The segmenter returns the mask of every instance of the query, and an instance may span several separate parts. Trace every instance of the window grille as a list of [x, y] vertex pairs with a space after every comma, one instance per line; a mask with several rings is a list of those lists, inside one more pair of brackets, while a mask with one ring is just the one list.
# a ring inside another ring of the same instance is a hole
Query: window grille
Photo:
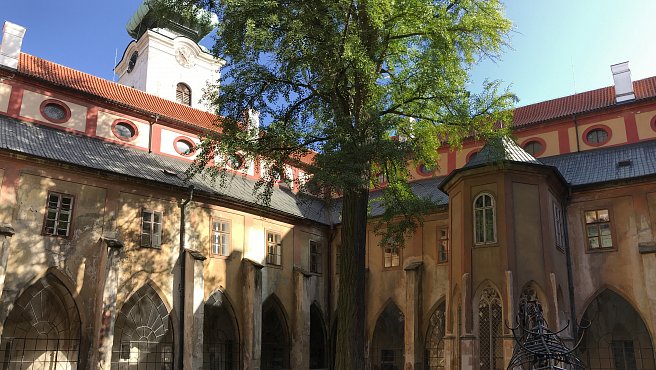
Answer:
[[147, 247], [158, 248], [161, 246], [162, 226], [162, 213], [155, 211], [147, 210], [143, 209], [142, 212], [142, 222], [141, 247]]
[[496, 231], [495, 208], [495, 202], [493, 196], [487, 193], [483, 193], [476, 197], [474, 203], [474, 224], [475, 244], [479, 245], [492, 243], [496, 243]]
[[501, 328], [502, 316], [501, 301], [497, 292], [493, 288], [489, 287], [483, 290], [479, 304], [479, 354], [480, 370], [503, 370], [503, 365], [502, 326]]
[[187, 85], [183, 83], [178, 83], [176, 89], [176, 100], [178, 103], [186, 105], [191, 106], [191, 90], [188, 85]]
[[230, 247], [230, 222], [226, 220], [219, 220], [213, 222], [213, 226], [212, 245], [212, 254], [222, 256], [228, 256]]
[[277, 233], [269, 232], [267, 234], [267, 253], [266, 262], [271, 265], [278, 266], [282, 266], [282, 252], [281, 235]]
[[444, 337], [445, 329], [445, 304], [441, 303], [432, 315], [429, 322], [429, 327], [425, 343], [424, 365], [424, 369], [429, 370], [441, 370], [445, 369]]
[[72, 196], [52, 192], [48, 194], [46, 215], [44, 225], [44, 233], [48, 235], [57, 236], [68, 236], [69, 234], [74, 200]]
[[320, 244], [315, 241], [309, 241], [310, 251], [310, 272], [315, 273], [321, 273], [321, 265], [322, 261], [321, 256], [321, 251]]
[[554, 202], [553, 203], [554, 222], [555, 236], [555, 240], [556, 246], [561, 247], [565, 247], [565, 239], [564, 218], [563, 211], [561, 207], [558, 203]]

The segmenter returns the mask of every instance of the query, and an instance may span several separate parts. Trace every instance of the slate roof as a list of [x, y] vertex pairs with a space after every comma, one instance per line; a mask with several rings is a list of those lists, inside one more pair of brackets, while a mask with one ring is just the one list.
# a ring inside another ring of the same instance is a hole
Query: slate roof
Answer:
[[[255, 181], [241, 176], [236, 176], [230, 179], [225, 187], [221, 187], [209, 179], [198, 176], [185, 183], [180, 177], [189, 166], [188, 162], [127, 147], [85, 136], [73, 134], [45, 126], [26, 123], [6, 116], [0, 116], [0, 150], [6, 150], [101, 171], [155, 182], [176, 187], [185, 188], [192, 184], [196, 190], [206, 194], [234, 200], [246, 205], [260, 207], [253, 192]], [[327, 224], [328, 213], [322, 201], [308, 196], [299, 196], [285, 189], [274, 188], [269, 208], [283, 214], [308, 219]]]
[[556, 167], [570, 185], [575, 187], [627, 180], [656, 175], [656, 139], [632, 144], [599, 149], [542, 158], [542, 162], [547, 165]]
[[540, 165], [542, 163], [524, 150], [509, 137], [501, 137], [490, 141], [462, 168], [470, 168], [501, 161], [529, 163]]
[[[213, 122], [217, 119], [216, 115], [173, 102], [123, 85], [81, 72], [25, 53], [21, 53], [17, 72], [61, 86], [71, 88], [106, 99], [116, 103], [158, 114], [169, 118], [207, 129], [213, 129]], [[517, 108], [513, 112], [512, 127], [520, 127], [610, 107], [615, 105], [615, 90], [613, 85], [602, 88]], [[632, 82], [637, 100], [656, 98], [656, 76]]]

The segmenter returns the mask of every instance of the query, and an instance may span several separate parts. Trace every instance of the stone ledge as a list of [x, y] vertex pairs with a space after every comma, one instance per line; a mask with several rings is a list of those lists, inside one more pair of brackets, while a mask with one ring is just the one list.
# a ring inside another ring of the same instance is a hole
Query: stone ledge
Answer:
[[656, 253], [656, 242], [648, 242], [644, 243], [639, 243], [638, 245], [639, 249], [639, 253], [642, 254]]
[[8, 237], [12, 237], [15, 233], [15, 230], [11, 224], [0, 224], [0, 236]]

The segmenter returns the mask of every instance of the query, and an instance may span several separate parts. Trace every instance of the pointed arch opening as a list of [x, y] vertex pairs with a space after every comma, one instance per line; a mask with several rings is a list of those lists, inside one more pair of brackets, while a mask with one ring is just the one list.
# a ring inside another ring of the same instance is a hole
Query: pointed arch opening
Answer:
[[387, 370], [398, 370], [403, 369], [404, 361], [404, 315], [398, 307], [393, 302], [389, 302], [378, 318], [374, 331], [372, 342], [372, 356], [374, 369]]
[[271, 370], [286, 369], [290, 368], [290, 337], [283, 307], [277, 297], [273, 296], [267, 299], [263, 304], [262, 308], [261, 367], [262, 370]]
[[320, 309], [316, 303], [313, 303], [310, 308], [310, 338], [309, 355], [310, 369], [322, 369], [327, 368], [326, 353], [326, 336], [325, 323]]
[[240, 368], [239, 363], [240, 344], [238, 327], [233, 308], [226, 296], [221, 291], [217, 291], [209, 297], [204, 306], [203, 353], [203, 358], [204, 368], [210, 369], [235, 370]]
[[147, 283], [134, 293], [122, 306], [117, 316], [114, 331], [114, 339], [112, 351], [112, 367], [172, 369], [173, 365], [173, 327], [168, 310], [164, 302], [154, 289]]
[[606, 289], [590, 302], [583, 315], [582, 324], [590, 323], [589, 327], [585, 332], [581, 347], [582, 359], [586, 365], [586, 369], [640, 370], [655, 369], [653, 342], [646, 326], [639, 314], [627, 300], [611, 290]]
[[78, 308], [70, 291], [53, 274], [48, 274], [26, 289], [16, 301], [5, 322], [2, 336], [0, 340], [0, 369], [77, 369], [78, 365], [81, 329], [81, 323]]
[[480, 370], [503, 370], [502, 315], [501, 297], [495, 288], [488, 286], [482, 290], [478, 304], [478, 328], [479, 350], [479, 358]]
[[429, 325], [425, 340], [424, 363], [424, 369], [429, 370], [441, 370], [445, 369], [446, 363], [446, 359], [444, 349], [445, 321], [446, 305], [443, 300], [434, 311], [429, 320]]

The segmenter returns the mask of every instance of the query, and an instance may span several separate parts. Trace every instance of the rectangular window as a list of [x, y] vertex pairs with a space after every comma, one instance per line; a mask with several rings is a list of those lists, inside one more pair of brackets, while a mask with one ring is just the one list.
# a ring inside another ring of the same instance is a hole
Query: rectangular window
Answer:
[[230, 223], [228, 220], [224, 220], [220, 219], [222, 220], [217, 220], [212, 223], [212, 237], [211, 254], [221, 256], [228, 256], [230, 252]]
[[282, 266], [282, 246], [281, 241], [282, 239], [280, 234], [272, 232], [267, 232], [267, 240], [266, 244], [267, 252], [266, 260], [267, 264], [278, 266]]
[[556, 246], [563, 248], [565, 245], [565, 241], [564, 220], [563, 213], [562, 209], [558, 203], [554, 202], [553, 205], [554, 220], [555, 236], [555, 242]]
[[142, 247], [160, 248], [162, 243], [161, 241], [162, 231], [162, 212], [143, 209], [142, 212], [142, 221], [141, 246]]
[[438, 238], [439, 236], [438, 245], [438, 263], [444, 263], [448, 261], [449, 242], [448, 235], [448, 228], [438, 229]]
[[69, 234], [74, 198], [71, 196], [52, 192], [48, 194], [46, 212], [43, 232], [48, 235], [57, 236], [68, 236]]
[[598, 210], [586, 211], [585, 214], [586, 232], [588, 241], [588, 248], [591, 250], [596, 250], [609, 249], [613, 247], [611, 232], [611, 227], [609, 213], [608, 209], [600, 209]]
[[310, 248], [310, 273], [321, 273], [322, 268], [321, 270], [322, 262], [320, 245], [318, 242], [310, 240], [309, 244]]
[[400, 252], [399, 248], [385, 247], [384, 250], [384, 266], [385, 268], [396, 267], [400, 266]]

